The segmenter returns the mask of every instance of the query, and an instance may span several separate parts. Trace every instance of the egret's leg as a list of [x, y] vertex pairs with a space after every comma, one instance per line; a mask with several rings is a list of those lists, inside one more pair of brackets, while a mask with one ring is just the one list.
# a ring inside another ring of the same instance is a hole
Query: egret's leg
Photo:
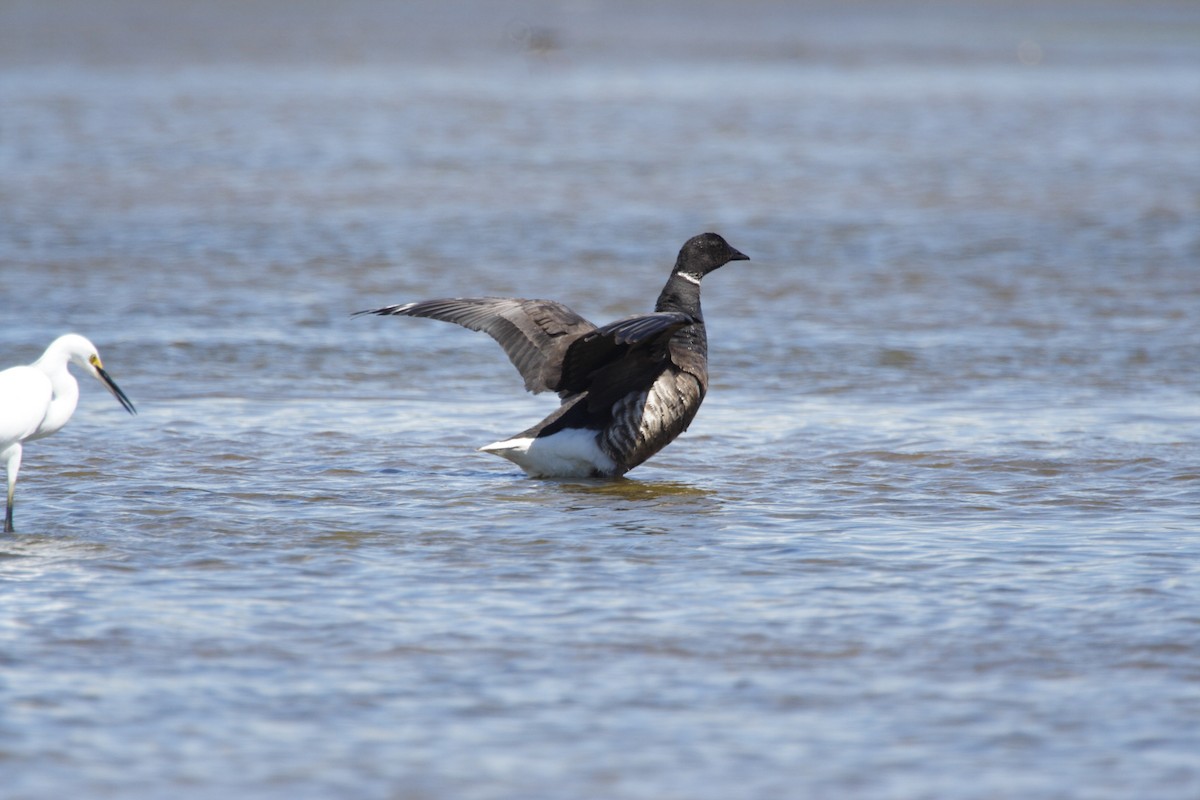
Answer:
[[6, 459], [7, 489], [7, 496], [4, 533], [14, 533], [13, 520], [13, 502], [15, 486], [21, 462], [22, 448], [20, 443], [15, 443], [1, 453]]

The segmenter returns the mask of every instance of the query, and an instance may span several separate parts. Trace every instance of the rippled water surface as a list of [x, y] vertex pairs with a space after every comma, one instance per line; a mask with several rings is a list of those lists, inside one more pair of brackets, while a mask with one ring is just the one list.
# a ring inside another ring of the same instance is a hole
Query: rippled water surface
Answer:
[[[159, 3], [68, 0], [0, 6], [0, 365], [28, 362], [65, 330], [87, 334], [140, 412], [131, 418], [90, 379], [71, 425], [28, 449], [17, 495], [17, 534], [0, 540], [0, 794], [7, 798], [1032, 798], [1196, 798], [1200, 788], [1200, 14], [1192, 3], [852, 4], [737, 2], [610, 4]], [[426, 320], [350, 318], [356, 309], [462, 293], [556, 297], [599, 323], [649, 308], [682, 241], [711, 228], [752, 257], [705, 280], [713, 387], [691, 431], [624, 481], [534, 482], [476, 447], [525, 428], [555, 404], [531, 395], [487, 337]]]

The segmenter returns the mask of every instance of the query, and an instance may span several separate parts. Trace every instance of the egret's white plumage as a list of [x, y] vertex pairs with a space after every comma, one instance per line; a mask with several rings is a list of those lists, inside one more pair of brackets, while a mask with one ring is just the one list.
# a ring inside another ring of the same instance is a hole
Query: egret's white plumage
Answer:
[[23, 443], [48, 436], [58, 431], [68, 422], [76, 407], [79, 395], [78, 383], [69, 371], [68, 365], [74, 363], [103, 383], [128, 412], [136, 413], [133, 405], [104, 369], [95, 346], [84, 337], [76, 334], [67, 334], [56, 339], [32, 365], [13, 367], [0, 372], [0, 459], [5, 462], [7, 474], [7, 496], [4, 532], [13, 532], [13, 501], [15, 486], [21, 463]]

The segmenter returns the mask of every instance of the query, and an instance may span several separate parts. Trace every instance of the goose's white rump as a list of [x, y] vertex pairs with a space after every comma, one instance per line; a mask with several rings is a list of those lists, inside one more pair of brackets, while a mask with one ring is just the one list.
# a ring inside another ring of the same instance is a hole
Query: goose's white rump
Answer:
[[549, 436], [537, 437], [517, 437], [483, 446], [479, 451], [495, 454], [516, 464], [531, 477], [549, 477], [578, 478], [612, 476], [620, 473], [618, 466], [599, 446], [597, 439], [597, 431], [586, 429], [565, 429]]

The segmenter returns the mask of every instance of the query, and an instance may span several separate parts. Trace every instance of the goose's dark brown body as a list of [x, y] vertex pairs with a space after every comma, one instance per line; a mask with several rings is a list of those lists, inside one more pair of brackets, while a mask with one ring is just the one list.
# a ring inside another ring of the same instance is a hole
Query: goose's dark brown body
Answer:
[[653, 383], [642, 392], [625, 394], [612, 407], [612, 421], [600, 431], [598, 439], [601, 449], [626, 471], [639, 465], [654, 455], [686, 430], [698, 412], [707, 389], [707, 371], [672, 366], [665, 369]]

